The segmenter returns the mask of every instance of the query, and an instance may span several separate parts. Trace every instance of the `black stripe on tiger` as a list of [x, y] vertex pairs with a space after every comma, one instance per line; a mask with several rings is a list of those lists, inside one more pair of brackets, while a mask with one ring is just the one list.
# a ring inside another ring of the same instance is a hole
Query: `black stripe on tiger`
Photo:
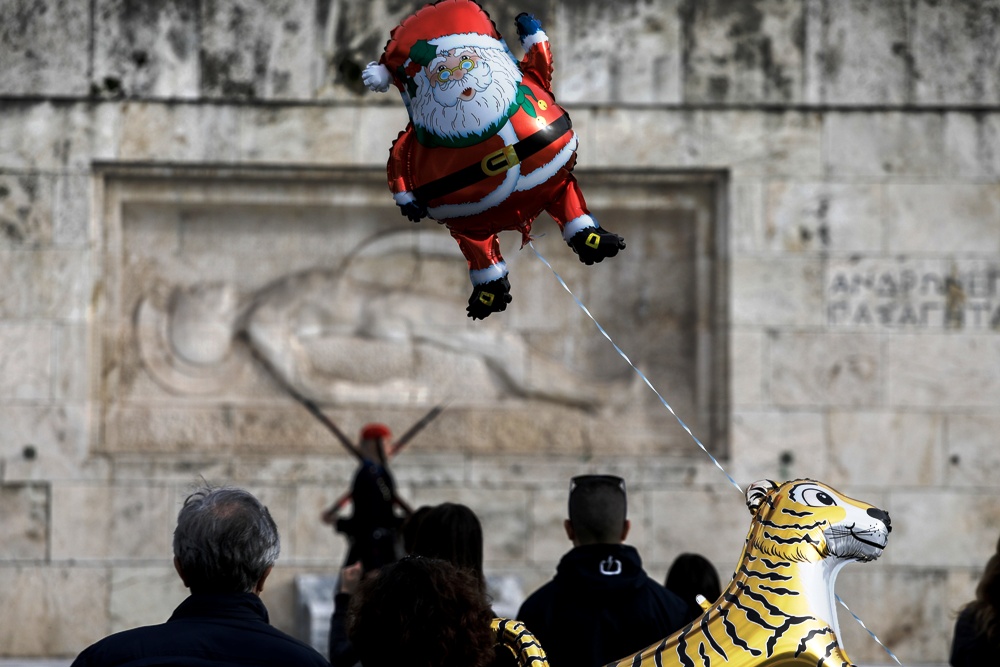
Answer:
[[741, 565], [740, 572], [749, 578], [759, 579], [773, 581], [788, 581], [793, 579], [793, 577], [788, 575], [784, 575], [774, 572], [758, 572], [748, 569], [744, 566]]
[[824, 628], [811, 630], [802, 638], [795, 651], [794, 656], [797, 657], [806, 650], [807, 643], [814, 637], [818, 635], [832, 633], [832, 630], [829, 626]]
[[786, 544], [807, 543], [816, 546], [820, 545], [816, 542], [807, 534], [800, 537], [796, 537], [785, 539], [771, 534], [764, 530], [764, 536], [769, 539], [779, 544]]
[[728, 618], [728, 610], [724, 610], [721, 615], [727, 635], [735, 646], [746, 651], [755, 657], [760, 656], [762, 652], [758, 649], [750, 647], [738, 634], [736, 627]]
[[812, 511], [803, 511], [799, 512], [788, 508], [782, 508], [781, 513], [786, 514], [800, 518], [814, 514]]
[[773, 587], [762, 584], [759, 589], [771, 592], [777, 595], [787, 595], [796, 596], [801, 594], [797, 591], [792, 590], [785, 588], [777, 587]]
[[699, 655], [702, 659], [703, 667], [711, 667], [711, 660], [707, 656], [704, 643], [699, 645]]
[[784, 623], [767, 642], [768, 652], [769, 656], [773, 654], [774, 647], [777, 641], [792, 627], [809, 621], [810, 617], [801, 616], [793, 617], [790, 616]]
[[778, 569], [788, 567], [792, 564], [787, 561], [783, 561], [773, 562], [765, 558], [761, 558], [761, 562], [768, 567], [772, 569]]
[[706, 636], [712, 647], [718, 653], [728, 662], [728, 656], [722, 648], [717, 642], [709, 629], [708, 618], [708, 614], [706, 614], [701, 617], [701, 621], [700, 625], [702, 633]]
[[824, 525], [827, 523], [824, 519], [810, 524], [782, 524], [767, 520], [761, 520], [761, 525], [781, 530], [794, 529], [806, 531], [811, 530]]
[[694, 667], [694, 663], [687, 655], [686, 649], [687, 647], [687, 632], [682, 632], [678, 639], [678, 643], [676, 649], [679, 660], [682, 667]]

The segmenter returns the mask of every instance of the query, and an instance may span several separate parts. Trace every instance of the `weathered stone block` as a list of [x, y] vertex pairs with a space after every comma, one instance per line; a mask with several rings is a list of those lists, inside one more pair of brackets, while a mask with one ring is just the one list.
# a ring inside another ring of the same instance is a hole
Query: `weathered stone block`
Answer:
[[532, 490], [528, 497], [529, 525], [528, 538], [528, 556], [531, 562], [550, 566], [553, 570], [563, 554], [572, 546], [565, 534], [563, 523], [568, 516], [568, 478], [559, 485], [554, 483], [551, 487]]
[[877, 487], [891, 480], [894, 485], [931, 487], [941, 485], [944, 480], [944, 419], [939, 415], [890, 412], [833, 411], [829, 417], [830, 448], [831, 462], [827, 481], [835, 486], [862, 485]]
[[998, 32], [997, 3], [992, 0], [978, 2], [940, 3], [926, 0], [912, 4], [909, 45], [914, 75], [913, 94], [915, 103], [925, 105], [985, 105], [996, 104], [1000, 98], [1000, 79], [998, 75]]
[[669, 566], [678, 555], [687, 552], [699, 553], [716, 565], [721, 581], [727, 582], [739, 558], [750, 523], [751, 516], [746, 507], [744, 497], [730, 485], [710, 485], [702, 487], [650, 491], [652, 526], [652, 541], [642, 553], [644, 561], [657, 565], [658, 569], [646, 568], [649, 575], [660, 582], [664, 582]]
[[4, 516], [4, 538], [0, 543], [0, 561], [34, 560], [43, 561], [47, 556], [47, 524], [48, 486], [41, 484], [0, 484], [0, 516]]
[[26, 173], [0, 173], [0, 248], [7, 250], [30, 250], [51, 245], [53, 237], [53, 212], [55, 201], [55, 176], [34, 172]]
[[[0, 607], [0, 645], [5, 656], [45, 657], [56, 656], [74, 656], [90, 644], [107, 635], [110, 627], [105, 603], [109, 594], [109, 575], [105, 569], [40, 566], [0, 567], [0, 590], [4, 591], [4, 602]], [[38, 619], [37, 623], [26, 623], [24, 619]]]
[[8, 276], [4, 297], [0, 302], [0, 317], [15, 319], [28, 319], [45, 318], [80, 321], [85, 318], [89, 304], [91, 284], [89, 266], [90, 256], [83, 250], [38, 250], [29, 252], [6, 253], [0, 254], [0, 274]]
[[[948, 605], [948, 578], [945, 570], [933, 568], [897, 568], [888, 566], [881, 560], [870, 563], [851, 563], [841, 571], [837, 579], [837, 592], [843, 601], [887, 647], [895, 653], [903, 664], [944, 665], [947, 661], [955, 610]], [[840, 628], [848, 655], [857, 664], [877, 665], [895, 664], [885, 651], [842, 606], [838, 609]], [[885, 553], [893, 552], [897, 547], [894, 530]]]
[[[898, 177], [949, 178], [948, 160], [941, 157], [946, 154], [944, 115], [935, 113], [860, 112], [830, 112], [824, 115], [824, 140], [826, 147], [824, 162], [828, 177], [839, 180], [854, 180], [866, 178]], [[920, 141], [914, 141], [914, 137], [920, 137]]]
[[122, 567], [112, 567], [110, 574], [110, 593], [109, 610], [110, 632], [118, 632], [141, 626], [164, 623], [168, 619], [175, 608], [190, 594], [169, 560], [165, 557], [163, 566], [149, 567], [126, 566]]
[[994, 553], [997, 537], [1000, 533], [1000, 499], [994, 495], [980, 495], [961, 490], [953, 491], [943, 489], [890, 490], [887, 509], [893, 519], [893, 531], [889, 550], [892, 564], [899, 566], [939, 567], [980, 567]]
[[91, 89], [94, 94], [107, 97], [150, 98], [193, 98], [199, 95], [199, 55], [202, 32], [199, 18], [199, 3], [191, 0], [162, 4], [154, 3], [133, 4], [122, 0], [98, 0], [94, 12], [93, 39], [94, 44]]
[[24, 0], [14, 0], [0, 5], [0, 41], [4, 46], [0, 53], [0, 95], [31, 95], [78, 96], [87, 94], [88, 49], [91, 41], [88, 4], [82, 3], [54, 1], [41, 3]]
[[804, 26], [807, 3], [780, 0], [764, 4], [723, 2], [719, 1], [686, 4], [682, 10], [684, 25], [684, 100], [689, 103], [795, 103], [801, 100], [803, 68]]
[[179, 506], [174, 489], [168, 486], [145, 484], [124, 484], [113, 486], [90, 484], [56, 483], [52, 489], [51, 532], [52, 530], [52, 560], [160, 559], [169, 560], [172, 553], [172, 535]]
[[765, 339], [763, 333], [735, 331], [730, 334], [730, 389], [733, 405], [737, 407], [748, 407], [759, 406], [763, 403], [764, 379], [764, 359]]
[[[44, 324], [6, 324], [0, 328], [0, 366], [5, 372], [0, 376], [0, 398], [22, 400], [43, 400], [52, 398], [53, 368], [52, 327]], [[2, 275], [12, 275], [4, 271]]]
[[930, 336], [915, 334], [901, 334], [893, 339], [889, 346], [886, 367], [889, 406], [943, 409], [952, 408], [984, 408], [1000, 406], [1000, 379], [994, 371], [1000, 367], [1000, 340], [994, 335], [978, 334]]
[[[356, 158], [355, 139], [359, 131], [359, 119], [366, 110], [362, 107], [251, 107], [240, 112], [238, 132], [241, 160], [252, 162], [328, 165], [351, 164]], [[385, 139], [383, 165], [393, 138], [404, 128], [405, 124], [391, 127], [383, 127], [378, 137]]]
[[818, 84], [810, 84], [810, 89], [818, 88], [818, 102], [829, 104], [900, 104], [910, 101], [912, 76], [909, 69], [911, 54], [909, 50], [907, 26], [908, 4], [900, 0], [872, 3], [861, 0], [847, 0], [834, 5], [826, 4], [819, 11], [810, 13], [810, 21], [820, 21], [819, 44], [808, 46], [808, 56], [819, 64], [813, 71], [820, 79]]
[[823, 171], [823, 138], [825, 117], [815, 113], [787, 112], [719, 111], [705, 114], [705, 143], [707, 150], [703, 163], [715, 167], [730, 169], [737, 180], [760, 175], [818, 179]]
[[923, 184], [919, 185], [899, 184], [888, 184], [884, 186], [885, 198], [886, 235], [889, 240], [888, 250], [893, 253], [947, 253], [951, 252], [1000, 253], [1000, 186], [971, 184]]
[[997, 445], [996, 433], [1000, 432], [1000, 418], [989, 410], [984, 412], [966, 412], [949, 414], [947, 418], [947, 462], [946, 478], [949, 487], [988, 488], [993, 489], [1000, 485], [1000, 449]]
[[944, 114], [944, 140], [945, 152], [943, 157], [946, 171], [951, 179], [966, 181], [995, 181], [1000, 174], [1000, 114], [992, 113], [966, 113], [957, 112]]
[[818, 333], [794, 333], [776, 332], [769, 337], [770, 344], [768, 354], [771, 361], [767, 380], [771, 399], [775, 405], [792, 407], [844, 405], [872, 407], [880, 405], [884, 400], [884, 371], [879, 339], [875, 336], [860, 334]]
[[[551, 24], [543, 24], [552, 44], [555, 68], [554, 89], [560, 101], [568, 103], [676, 103], [681, 101], [682, 77], [682, 24], [678, 0], [655, 0], [654, 2], [623, 5], [588, 3], [578, 6], [560, 3], [555, 6], [555, 17]], [[501, 30], [508, 33], [507, 42], [513, 46], [518, 41], [513, 26], [501, 26]]]
[[55, 189], [55, 204], [52, 225], [52, 234], [54, 246], [61, 247], [80, 248], [87, 247], [90, 242], [90, 230], [93, 180], [90, 176], [73, 173], [64, 173], [57, 178]]
[[778, 412], [762, 411], [754, 412], [742, 410], [733, 412], [731, 430], [731, 455], [729, 461], [724, 463], [730, 474], [743, 486], [761, 479], [780, 481], [798, 478], [826, 479], [828, 467], [828, 455], [823, 414], [819, 412]]
[[283, 0], [276, 3], [263, 4], [247, 1], [201, 5], [200, 18], [200, 83], [202, 96], [210, 98], [279, 99], [302, 99], [312, 97], [317, 87], [314, 77], [313, 61], [316, 37], [314, 4], [306, 0]]
[[733, 324], [739, 326], [813, 326], [822, 324], [826, 319], [823, 306], [822, 265], [819, 261], [795, 258], [777, 258], [737, 257], [731, 261], [730, 288]]
[[690, 167], [703, 162], [706, 149], [703, 138], [704, 115], [700, 112], [666, 112], [654, 109], [597, 109], [590, 118], [591, 130], [588, 143], [580, 142], [580, 155], [587, 155], [587, 164], [614, 167], [663, 169], [667, 168]]
[[234, 107], [215, 105], [193, 105], [180, 102], [165, 104], [138, 102], [124, 106], [121, 122], [121, 137], [118, 158], [124, 160], [225, 162], [238, 160], [240, 156], [241, 116], [248, 112]]
[[763, 233], [756, 240], [755, 248], [779, 253], [868, 253], [881, 251], [883, 233], [880, 206], [883, 191], [876, 185], [860, 185], [788, 182], [772, 182], [767, 189], [767, 208]]
[[[347, 548], [347, 541], [343, 535], [336, 533], [334, 527], [321, 522], [321, 514], [337, 500], [341, 494], [350, 491], [350, 483], [333, 486], [297, 485], [293, 488], [294, 502], [290, 524], [277, 526], [282, 537], [282, 562], [286, 564], [314, 564], [339, 566], [343, 561]], [[339, 516], [350, 516], [350, 504]]]

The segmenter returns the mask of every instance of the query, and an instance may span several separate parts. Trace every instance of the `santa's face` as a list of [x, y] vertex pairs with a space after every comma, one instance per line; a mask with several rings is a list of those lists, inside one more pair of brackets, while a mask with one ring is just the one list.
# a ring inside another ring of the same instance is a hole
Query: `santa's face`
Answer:
[[468, 47], [453, 50], [439, 55], [414, 76], [418, 90], [411, 104], [413, 123], [439, 136], [450, 138], [464, 137], [480, 133], [504, 118], [515, 97], [522, 75], [508, 53], [499, 49]]

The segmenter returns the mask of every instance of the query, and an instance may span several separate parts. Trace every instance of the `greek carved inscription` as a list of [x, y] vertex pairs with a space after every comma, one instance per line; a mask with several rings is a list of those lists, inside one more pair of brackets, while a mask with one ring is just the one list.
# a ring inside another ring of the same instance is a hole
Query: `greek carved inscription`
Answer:
[[827, 322], [832, 326], [910, 330], [921, 329], [964, 329], [980, 331], [1000, 331], [1000, 264], [973, 260], [956, 263], [930, 260], [905, 262], [879, 262], [872, 260], [830, 268], [826, 287]]

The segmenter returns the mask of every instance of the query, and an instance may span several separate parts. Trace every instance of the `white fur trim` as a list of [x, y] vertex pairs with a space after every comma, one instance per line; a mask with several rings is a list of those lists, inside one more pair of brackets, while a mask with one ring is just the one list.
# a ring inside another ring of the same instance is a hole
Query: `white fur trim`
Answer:
[[362, 73], [362, 79], [367, 88], [374, 92], [386, 92], [392, 81], [391, 75], [387, 67], [374, 61], [368, 64]]
[[[504, 181], [492, 192], [479, 201], [469, 202], [458, 204], [448, 204], [428, 209], [428, 215], [437, 220], [446, 220], [452, 218], [478, 214], [501, 203], [514, 191], [520, 176], [520, 165], [516, 165], [505, 173]], [[497, 134], [504, 140], [504, 145], [511, 145], [519, 140], [509, 120]]]
[[520, 178], [515, 191], [521, 191], [528, 190], [540, 185], [556, 175], [559, 169], [569, 162], [578, 145], [578, 140], [574, 131], [568, 143], [554, 156], [552, 160], [528, 173]]
[[526, 51], [532, 46], [536, 44], [549, 41], [549, 39], [543, 30], [538, 30], [533, 34], [527, 36], [521, 40], [522, 48]]
[[446, 35], [427, 41], [436, 47], [438, 53], [466, 47], [475, 47], [495, 49], [499, 49], [504, 51], [508, 50], [506, 44], [502, 41], [481, 33], [463, 33], [459, 34]]
[[563, 240], [568, 241], [577, 233], [582, 230], [590, 228], [598, 228], [600, 227], [594, 219], [589, 214], [585, 214], [565, 223], [563, 230]]
[[394, 193], [393, 196], [395, 202], [398, 206], [402, 206], [415, 201], [414, 195], [409, 191], [401, 191], [403, 192]]
[[508, 271], [506, 262], [502, 261], [484, 269], [470, 270], [470, 279], [474, 287], [480, 285], [503, 278], [508, 275]]

